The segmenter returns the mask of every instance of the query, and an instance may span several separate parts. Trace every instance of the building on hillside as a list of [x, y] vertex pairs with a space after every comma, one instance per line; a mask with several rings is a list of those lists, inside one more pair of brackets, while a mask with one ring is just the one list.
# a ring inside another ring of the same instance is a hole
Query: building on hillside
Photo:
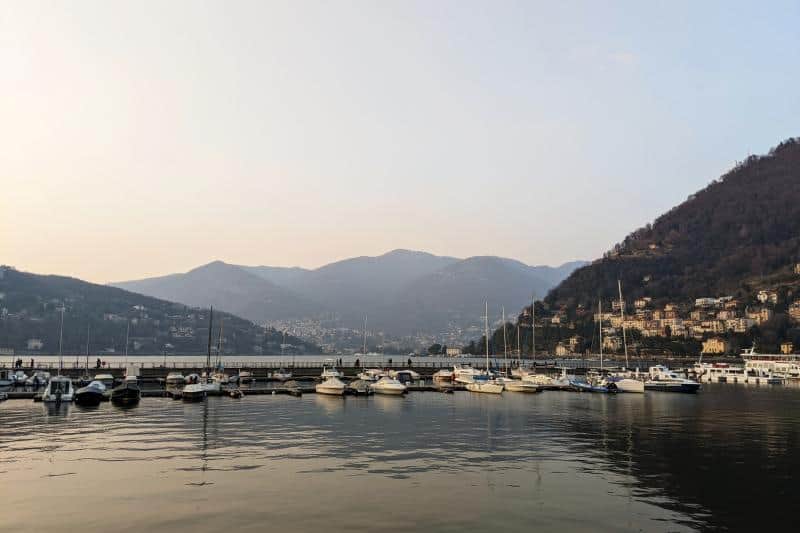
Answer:
[[800, 275], [800, 263], [796, 263], [794, 266], [794, 273]]
[[31, 338], [29, 339], [28, 339], [26, 344], [28, 350], [41, 350], [44, 346], [44, 344], [42, 340], [37, 338]]
[[634, 305], [635, 309], [643, 309], [647, 308], [652, 300], [650, 297], [644, 297], [637, 299], [634, 301]]
[[766, 308], [760, 308], [748, 310], [747, 314], [747, 318], [753, 320], [757, 324], [761, 324], [771, 319], [773, 315], [773, 311], [771, 309], [764, 307]]
[[702, 354], [723, 354], [729, 351], [730, 346], [728, 342], [723, 339], [714, 337], [708, 339], [702, 343]]
[[460, 355], [461, 355], [461, 350], [458, 348], [450, 348], [449, 346], [446, 350], [446, 355], [450, 357], [456, 357]]
[[794, 351], [794, 347], [792, 342], [786, 341], [781, 344], [781, 353], [784, 354], [792, 354]]
[[769, 303], [773, 304], [777, 303], [778, 296], [776, 291], [772, 290], [760, 290], [757, 295], [757, 300], [763, 304]]
[[567, 345], [569, 349], [572, 353], [576, 353], [580, 345], [582, 340], [581, 337], [576, 335], [569, 338], [568, 341]]
[[602, 345], [604, 350], [611, 351], [616, 351], [622, 349], [622, 342], [620, 337], [616, 336], [604, 336]]
[[789, 313], [790, 318], [796, 321], [800, 321], [800, 299], [791, 304], [788, 310], [788, 315]]
[[703, 298], [697, 298], [695, 301], [695, 307], [704, 308], [715, 307], [719, 301], [715, 298], [705, 297]]
[[561, 343], [560, 343], [556, 345], [555, 351], [555, 355], [558, 357], [563, 357], [569, 355], [570, 352], [566, 346]]

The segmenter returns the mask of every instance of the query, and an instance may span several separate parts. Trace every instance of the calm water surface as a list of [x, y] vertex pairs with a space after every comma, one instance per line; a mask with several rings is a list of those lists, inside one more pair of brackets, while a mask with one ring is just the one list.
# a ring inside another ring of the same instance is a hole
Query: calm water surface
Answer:
[[106, 404], [94, 409], [67, 405], [57, 409], [16, 399], [0, 404], [0, 489], [4, 510], [0, 529], [16, 531], [103, 531], [182, 530], [399, 531], [422, 527], [429, 531], [621, 531], [748, 530], [790, 522], [796, 499], [791, 477], [800, 463], [796, 451], [800, 438], [800, 389], [707, 385], [699, 396], [658, 393], [613, 396], [550, 392], [529, 396], [505, 392], [502, 397], [469, 394], [412, 393], [403, 398], [249, 396], [241, 400], [210, 398], [206, 403], [186, 404], [168, 399], [144, 399], [138, 407], [125, 410]]

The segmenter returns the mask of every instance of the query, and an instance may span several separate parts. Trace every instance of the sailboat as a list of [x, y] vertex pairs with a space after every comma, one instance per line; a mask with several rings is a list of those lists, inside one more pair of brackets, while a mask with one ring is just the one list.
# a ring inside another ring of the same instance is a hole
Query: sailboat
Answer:
[[186, 380], [189, 382], [182, 388], [181, 397], [184, 401], [190, 402], [201, 401], [206, 398], [208, 390], [213, 388], [214, 384], [219, 390], [219, 384], [209, 383], [210, 379], [207, 379], [211, 358], [212, 326], [213, 328], [213, 305], [209, 311], [209, 328], [207, 352], [206, 369], [202, 378], [198, 376], [196, 380], [192, 378]]
[[126, 406], [138, 404], [141, 397], [141, 391], [138, 385], [138, 367], [134, 366], [128, 365], [128, 349], [129, 341], [130, 323], [129, 321], [126, 333], [125, 355], [126, 367], [126, 375], [122, 383], [111, 390], [111, 402], [117, 405]]
[[[621, 373], [616, 373], [611, 373], [601, 379], [599, 384], [611, 390], [612, 389], [618, 392], [633, 393], [645, 393], [645, 388], [643, 380], [633, 379], [625, 372]], [[624, 301], [622, 296], [621, 281], [618, 280], [619, 303], [621, 324], [623, 337], [623, 344], [626, 364], [625, 366], [626, 370], [629, 364], [624, 313]]]
[[496, 378], [495, 382], [503, 385], [505, 389], [511, 392], [528, 392], [533, 393], [540, 392], [539, 387], [532, 383], [520, 380], [509, 378], [507, 339], [507, 333], [505, 311], [503, 306], [502, 311], [503, 337], [504, 347], [504, 360], [505, 370], [504, 375]]
[[58, 375], [50, 379], [42, 395], [42, 401], [44, 402], [60, 404], [62, 402], [68, 402], [73, 400], [74, 390], [71, 380], [67, 377], [60, 374], [63, 366], [63, 326], [65, 309], [62, 303], [61, 312], [59, 347], [59, 368]]
[[[490, 379], [478, 380], [466, 384], [466, 390], [473, 392], [480, 393], [501, 394], [504, 388], [503, 384], [498, 383]], [[487, 378], [491, 375], [489, 367], [489, 339], [488, 316], [488, 300], [485, 304], [485, 313], [484, 317], [485, 321], [485, 343], [486, 365], [486, 372]]]
[[222, 356], [223, 330], [224, 318], [220, 320], [220, 326], [217, 350], [216, 371], [211, 376], [212, 382], [220, 384], [228, 384], [230, 380], [228, 375], [224, 371]]

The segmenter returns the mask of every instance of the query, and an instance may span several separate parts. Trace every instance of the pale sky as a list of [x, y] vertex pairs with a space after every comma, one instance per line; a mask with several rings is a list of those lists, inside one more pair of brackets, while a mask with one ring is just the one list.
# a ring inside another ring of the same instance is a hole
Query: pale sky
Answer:
[[315, 267], [340, 258], [406, 248], [456, 256], [503, 255], [537, 265], [596, 258], [630, 232], [681, 201], [751, 153], [761, 153], [788, 137], [800, 134], [800, 2], [784, 2], [420, 2], [68, 1], [44, 2], [4, 0], [0, 12], [0, 262], [28, 271], [63, 274], [104, 282], [184, 271], [217, 258], [233, 263]]

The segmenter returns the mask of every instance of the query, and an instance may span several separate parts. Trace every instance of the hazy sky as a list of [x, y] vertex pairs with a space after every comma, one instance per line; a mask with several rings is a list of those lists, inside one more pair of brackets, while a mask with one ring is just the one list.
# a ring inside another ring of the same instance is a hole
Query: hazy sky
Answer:
[[800, 12], [799, 2], [425, 2], [61, 1], [49, 3], [4, 0], [0, 8], [0, 262], [35, 272], [68, 274], [99, 282], [183, 271], [216, 258], [236, 263], [313, 266], [354, 255], [376, 255], [397, 247], [460, 256], [496, 254], [537, 264], [595, 257], [753, 152], [760, 154], [787, 137], [800, 135]]

